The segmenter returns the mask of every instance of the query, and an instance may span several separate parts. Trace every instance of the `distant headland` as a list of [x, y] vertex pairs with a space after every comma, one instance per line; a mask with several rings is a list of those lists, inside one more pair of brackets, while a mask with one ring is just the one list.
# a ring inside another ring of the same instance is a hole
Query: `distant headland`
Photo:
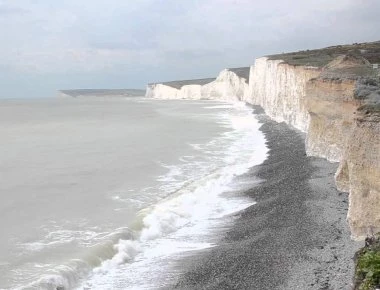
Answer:
[[137, 89], [74, 89], [70, 90], [59, 90], [59, 96], [62, 97], [75, 97], [73, 98], [82, 97], [135, 97], [144, 96], [145, 94], [145, 90]]

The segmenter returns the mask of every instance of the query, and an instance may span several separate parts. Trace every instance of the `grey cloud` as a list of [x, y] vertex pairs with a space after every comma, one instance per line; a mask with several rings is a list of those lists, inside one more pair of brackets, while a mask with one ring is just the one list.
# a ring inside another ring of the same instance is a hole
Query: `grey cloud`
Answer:
[[10, 16], [27, 13], [29, 11], [27, 10], [22, 8], [9, 6], [5, 5], [0, 5], [0, 17]]
[[217, 51], [213, 50], [202, 50], [202, 49], [194, 51], [195, 50], [186, 50], [176, 49], [178, 50], [173, 50], [165, 51], [163, 54], [166, 58], [171, 59], [191, 60], [203, 58], [202, 59], [218, 56], [216, 55], [221, 54]]
[[[380, 39], [380, 19], [377, 14], [380, 9], [380, 1], [376, 0], [309, 0], [269, 0], [265, 1], [253, 0], [143, 0], [135, 1], [115, 0], [111, 1], [95, 0], [71, 0], [61, 1], [41, 0], [20, 0], [0, 1], [0, 33], [5, 41], [0, 47], [0, 75], [10, 68], [19, 73], [13, 73], [12, 80], [34, 73], [33, 79], [42, 90], [45, 79], [49, 79], [49, 88], [62, 86], [60, 78], [66, 72], [65, 87], [78, 86], [82, 83], [90, 87], [92, 78], [94, 87], [98, 84], [122, 87], [145, 83], [157, 80], [167, 80], [178, 78], [206, 77], [215, 75], [217, 71], [225, 67], [250, 65], [256, 57], [267, 54], [345, 43], [368, 41]], [[38, 73], [29, 70], [22, 72], [33, 65]], [[19, 15], [23, 13], [22, 17], [7, 17]]]
[[102, 40], [98, 39], [100, 40], [90, 41], [89, 43], [90, 47], [97, 49], [116, 50], [142, 50], [151, 49], [155, 47], [155, 43], [153, 41], [149, 42], [150, 41], [145, 41], [145, 42], [132, 39], [123, 41], [124, 40]]

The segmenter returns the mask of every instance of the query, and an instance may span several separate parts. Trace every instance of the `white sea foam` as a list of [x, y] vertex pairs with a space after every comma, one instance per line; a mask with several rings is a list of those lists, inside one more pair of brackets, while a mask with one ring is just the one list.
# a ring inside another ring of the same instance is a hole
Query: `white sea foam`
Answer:
[[162, 164], [161, 162], [161, 166], [168, 169], [170, 171], [165, 174], [157, 178], [158, 181], [165, 182], [172, 182], [177, 180], [176, 178], [182, 174], [183, 173], [181, 167], [176, 165], [170, 165]]
[[[184, 183], [180, 178], [188, 171], [179, 165], [173, 166], [164, 165], [169, 170], [166, 176], [160, 176], [159, 181], [171, 183], [172, 190], [177, 186], [175, 194], [141, 213], [143, 217], [143, 226], [137, 239], [132, 241], [120, 240], [115, 247], [118, 252], [113, 258], [102, 263], [79, 289], [103, 289], [104, 287], [115, 289], [136, 289], [136, 284], [141, 288], [148, 289], [154, 286], [164, 273], [170, 273], [167, 265], [162, 265], [163, 268], [158, 267], [162, 260], [170, 260], [171, 256], [190, 251], [212, 247], [213, 243], [208, 242], [207, 233], [212, 233], [213, 229], [226, 222], [223, 218], [254, 204], [251, 200], [244, 198], [234, 198], [225, 195], [231, 188], [234, 177], [246, 173], [250, 167], [265, 161], [267, 150], [264, 137], [258, 130], [260, 125], [248, 109], [239, 104], [233, 108], [239, 110], [239, 114], [221, 114], [224, 123], [234, 130], [225, 133], [222, 137], [203, 146], [193, 144], [194, 149], [213, 152], [218, 156], [220, 162], [218, 168], [214, 168], [210, 165], [203, 168], [182, 156], [181, 161], [192, 169], [192, 175], [187, 175], [188, 181]], [[125, 262], [133, 262], [126, 265]], [[224, 147], [228, 143], [228, 148]]]
[[103, 238], [107, 233], [102, 233], [91, 231], [85, 231], [63, 230], [59, 230], [55, 231], [50, 231], [42, 240], [26, 243], [22, 243], [18, 245], [25, 250], [33, 252], [36, 251], [40, 251], [50, 247], [58, 246], [64, 244], [70, 243], [74, 241], [77, 243], [84, 245], [88, 245], [92, 244], [94, 240]]
[[[173, 260], [189, 252], [213, 247], [217, 241], [214, 235], [234, 219], [229, 216], [254, 204], [252, 200], [246, 198], [233, 196], [230, 192], [234, 189], [234, 178], [248, 171], [253, 165], [261, 163], [266, 157], [265, 139], [259, 129], [260, 125], [251, 113], [251, 109], [239, 104], [224, 104], [220, 106], [204, 106], [208, 111], [223, 110], [216, 121], [227, 130], [207, 143], [191, 143], [192, 152], [182, 156], [178, 156], [179, 160], [173, 164], [161, 163], [162, 168], [167, 172], [156, 177], [157, 186], [138, 190], [134, 190], [127, 188], [106, 192], [106, 198], [114, 206], [113, 210], [115, 214], [121, 214], [128, 210], [127, 205], [131, 203], [139, 207], [146, 206], [137, 215], [132, 229], [122, 228], [109, 232], [94, 229], [82, 230], [75, 230], [63, 227], [57, 227], [49, 232], [41, 239], [22, 244], [23, 250], [37, 252], [74, 242], [88, 248], [85, 256], [65, 262], [62, 266], [43, 264], [35, 264], [33, 268], [39, 268], [41, 273], [49, 273], [19, 289], [55, 289], [59, 288], [72, 289], [80, 285], [78, 289], [135, 289], [154, 288], [175, 277], [175, 269], [170, 268]], [[21, 269], [17, 275], [21, 276], [27, 272]]]
[[207, 106], [204, 108], [211, 109], [229, 109], [234, 107], [233, 104], [227, 104], [225, 105], [221, 105]]
[[201, 151], [202, 149], [203, 151], [202, 144], [197, 144], [193, 143], [195, 144], [189, 144], [193, 149]]

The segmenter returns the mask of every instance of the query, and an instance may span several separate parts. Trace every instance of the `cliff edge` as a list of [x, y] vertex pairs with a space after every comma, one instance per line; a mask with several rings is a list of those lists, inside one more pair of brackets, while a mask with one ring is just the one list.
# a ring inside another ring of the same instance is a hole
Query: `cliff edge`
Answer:
[[365, 238], [369, 228], [380, 232], [380, 71], [376, 64], [380, 64], [380, 42], [341, 45], [320, 49], [268, 56], [256, 59], [255, 64], [249, 68], [229, 69], [223, 70], [216, 79], [211, 79], [182, 82], [161, 83], [148, 85], [146, 97], [177, 99], [213, 99], [233, 101], [245, 101], [251, 104], [260, 105], [270, 117], [279, 122], [284, 122], [306, 133], [306, 151], [308, 155], [322, 157], [334, 162], [340, 162], [335, 178], [339, 190], [349, 192], [349, 203], [348, 220], [353, 238], [360, 239]]
[[161, 99], [208, 99], [229, 100], [233, 101], [242, 100], [248, 87], [249, 71], [249, 67], [243, 67], [241, 68], [232, 68], [221, 71], [216, 79], [204, 79], [181, 81], [177, 81], [148, 84], [146, 93], [146, 97], [149, 97]]
[[370, 228], [380, 232], [380, 72], [373, 63], [380, 63], [380, 42], [366, 44], [358, 44], [346, 46], [336, 46], [324, 49], [272, 56], [257, 59], [251, 70], [249, 88], [245, 97], [247, 102], [262, 106], [268, 115], [278, 121], [283, 121], [301, 130], [306, 132], [306, 150], [308, 155], [322, 157], [334, 162], [341, 162], [335, 176], [338, 189], [349, 193], [349, 209], [347, 218], [350, 226], [353, 238], [362, 239], [367, 235]]

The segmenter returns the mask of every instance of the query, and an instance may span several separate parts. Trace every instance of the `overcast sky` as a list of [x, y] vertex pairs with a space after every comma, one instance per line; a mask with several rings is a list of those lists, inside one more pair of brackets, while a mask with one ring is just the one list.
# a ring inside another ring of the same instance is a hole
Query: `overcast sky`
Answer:
[[267, 54], [322, 47], [330, 45], [380, 40], [380, 0], [374, 0], [219, 0], [67, 0], [63, 1], [43, 0], [0, 0], [0, 97], [39, 97], [54, 96], [57, 89], [66, 88], [144, 88], [147, 82], [216, 76], [221, 69], [228, 67], [250, 66], [255, 58]]

